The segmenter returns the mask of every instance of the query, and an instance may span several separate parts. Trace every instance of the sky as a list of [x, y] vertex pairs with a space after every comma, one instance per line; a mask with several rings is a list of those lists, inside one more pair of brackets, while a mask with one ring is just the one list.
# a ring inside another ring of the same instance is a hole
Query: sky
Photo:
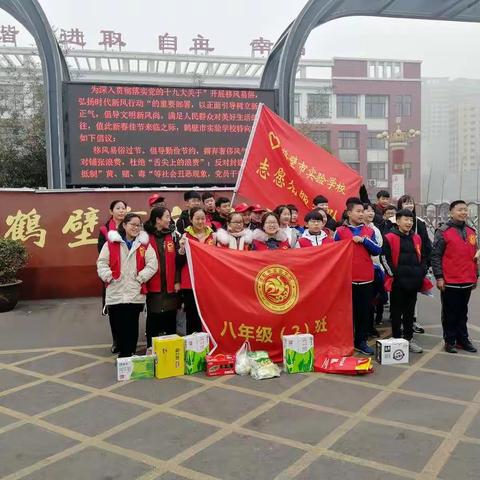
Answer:
[[[210, 39], [210, 45], [216, 49], [212, 54], [239, 56], [250, 56], [250, 41], [261, 36], [274, 42], [305, 5], [307, 0], [169, 0], [39, 0], [52, 26], [58, 29], [80, 28], [85, 34], [86, 48], [99, 50], [100, 29], [121, 32], [127, 45], [123, 50], [153, 52], [157, 51], [158, 35], [167, 33], [178, 36], [178, 53], [188, 53], [194, 37], [198, 34]], [[480, 24], [362, 17], [352, 17], [332, 21], [314, 30], [305, 44], [306, 58], [327, 59], [334, 57], [352, 57], [421, 60], [423, 77], [480, 78], [480, 63], [474, 47], [480, 44]], [[34, 43], [25, 28], [4, 12], [0, 10], [0, 25], [13, 24], [22, 32], [17, 38], [19, 46], [28, 46]]]

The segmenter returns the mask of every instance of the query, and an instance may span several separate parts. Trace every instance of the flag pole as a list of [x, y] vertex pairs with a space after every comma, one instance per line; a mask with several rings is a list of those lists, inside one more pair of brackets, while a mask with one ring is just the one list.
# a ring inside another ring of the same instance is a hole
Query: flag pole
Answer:
[[235, 197], [240, 186], [246, 164], [248, 158], [255, 134], [260, 116], [263, 109], [264, 105], [263, 103], [259, 103], [249, 138], [240, 169], [237, 179], [236, 184], [234, 188], [231, 202], [233, 206]]

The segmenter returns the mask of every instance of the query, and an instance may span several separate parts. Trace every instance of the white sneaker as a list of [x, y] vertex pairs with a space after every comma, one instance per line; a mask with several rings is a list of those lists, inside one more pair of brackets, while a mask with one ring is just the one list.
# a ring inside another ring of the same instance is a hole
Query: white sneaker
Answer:
[[413, 353], [421, 353], [423, 352], [423, 348], [414, 341], [412, 339], [409, 343], [409, 351]]

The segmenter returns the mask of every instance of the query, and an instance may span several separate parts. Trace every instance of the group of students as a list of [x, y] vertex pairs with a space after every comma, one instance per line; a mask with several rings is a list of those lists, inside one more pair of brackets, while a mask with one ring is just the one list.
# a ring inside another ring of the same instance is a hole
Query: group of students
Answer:
[[369, 336], [378, 336], [375, 325], [382, 322], [384, 306], [390, 293], [390, 309], [393, 337], [408, 339], [411, 352], [422, 353], [422, 347], [413, 340], [413, 334], [425, 331], [415, 321], [417, 293], [431, 287], [426, 276], [431, 265], [442, 300], [442, 320], [446, 351], [454, 353], [460, 348], [472, 352], [476, 351], [468, 336], [467, 323], [469, 294], [476, 286], [478, 274], [476, 232], [466, 224], [468, 213], [467, 205], [460, 200], [450, 204], [451, 219], [436, 232], [433, 247], [428, 236], [425, 223], [416, 215], [413, 197], [406, 195], [400, 198], [395, 209], [387, 191], [378, 192], [376, 204], [370, 204], [365, 190], [361, 190], [360, 197], [349, 198], [341, 221], [337, 222], [329, 213], [328, 199], [319, 194], [314, 200], [314, 208], [299, 223], [297, 207], [289, 204], [279, 205], [272, 212], [257, 205], [238, 204], [232, 209], [230, 198], [222, 196], [215, 198], [212, 192], [187, 191], [184, 195], [186, 206], [175, 223], [162, 195], [154, 194], [149, 198], [150, 218], [143, 224], [140, 215], [128, 212], [127, 203], [119, 199], [110, 204], [110, 219], [99, 229], [97, 271], [104, 285], [105, 312], [109, 317], [113, 341], [112, 352], [122, 357], [130, 356], [136, 352], [140, 312], [147, 306], [146, 331], [147, 347], [151, 346], [152, 337], [176, 332], [176, 314], [182, 304], [185, 311], [187, 335], [203, 329], [195, 301], [185, 253], [186, 241], [196, 241], [215, 247], [239, 250], [263, 250], [318, 247], [339, 240], [353, 241], [352, 287], [354, 346], [356, 351], [366, 355], [374, 354], [367, 341]]

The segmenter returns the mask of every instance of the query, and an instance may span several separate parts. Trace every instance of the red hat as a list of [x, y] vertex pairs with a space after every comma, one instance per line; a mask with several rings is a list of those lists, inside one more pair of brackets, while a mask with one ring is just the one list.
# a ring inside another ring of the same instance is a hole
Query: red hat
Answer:
[[156, 203], [162, 202], [166, 199], [158, 193], [155, 193], [149, 197], [148, 202], [149, 206], [151, 207]]
[[257, 204], [255, 204], [250, 207], [252, 212], [259, 213], [267, 212], [266, 211], [266, 209], [261, 207], [261, 205]]
[[252, 210], [252, 207], [248, 206], [248, 204], [244, 203], [239, 203], [234, 209], [235, 212], [240, 213], [244, 213]]

